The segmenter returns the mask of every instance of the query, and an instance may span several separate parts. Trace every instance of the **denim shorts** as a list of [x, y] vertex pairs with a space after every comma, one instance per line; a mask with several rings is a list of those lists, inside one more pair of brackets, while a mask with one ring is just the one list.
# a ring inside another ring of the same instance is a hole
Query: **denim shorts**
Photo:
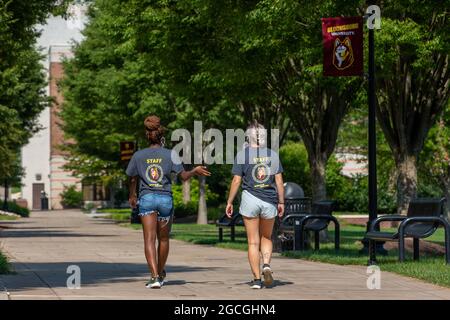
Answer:
[[249, 218], [255, 218], [259, 217], [263, 219], [274, 219], [277, 215], [277, 207], [273, 204], [262, 200], [253, 195], [249, 192], [247, 190], [243, 190], [241, 198], [240, 208], [239, 211], [242, 216]]
[[169, 221], [173, 214], [173, 199], [171, 195], [167, 195], [154, 193], [147, 193], [139, 198], [139, 216], [145, 216], [154, 213], [158, 214], [158, 221]]

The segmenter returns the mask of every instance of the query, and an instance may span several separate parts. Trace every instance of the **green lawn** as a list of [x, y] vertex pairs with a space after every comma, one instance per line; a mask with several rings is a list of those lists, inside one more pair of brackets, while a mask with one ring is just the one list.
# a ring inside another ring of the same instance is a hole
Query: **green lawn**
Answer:
[[[343, 265], [367, 265], [368, 255], [360, 255], [359, 251], [362, 247], [360, 241], [364, 235], [365, 231], [365, 227], [350, 225], [343, 225], [341, 232], [341, 247], [338, 253], [335, 252], [333, 243], [329, 243], [321, 244], [321, 249], [317, 252], [310, 250], [302, 252], [286, 252], [282, 254], [288, 257], [297, 258], [308, 260]], [[388, 256], [377, 256], [378, 263], [381, 270], [392, 272], [420, 279], [425, 281], [443, 286], [450, 287], [450, 266], [446, 265], [443, 256], [431, 256], [421, 253], [420, 262], [413, 262], [411, 254], [407, 254], [407, 261], [403, 263], [398, 262], [398, 250], [390, 250]], [[443, 230], [439, 229], [433, 236], [426, 240], [443, 244], [444, 234]], [[330, 236], [334, 237], [334, 231], [330, 229]]]
[[131, 210], [130, 208], [116, 209], [110, 209], [106, 208], [104, 209], [97, 209], [96, 211], [99, 213], [103, 213], [120, 214], [130, 214]]
[[19, 218], [15, 216], [4, 215], [0, 215], [0, 220], [16, 220]]
[[[360, 255], [359, 250], [363, 247], [360, 241], [363, 237], [365, 232], [365, 227], [341, 223], [341, 248], [338, 253], [335, 252], [333, 243], [325, 243], [321, 244], [321, 249], [317, 252], [311, 250], [300, 252], [287, 251], [282, 254], [287, 257], [343, 265], [367, 265], [368, 255]], [[450, 287], [450, 266], [445, 265], [444, 256], [433, 257], [421, 254], [421, 260], [417, 262], [412, 261], [411, 255], [407, 254], [407, 262], [401, 263], [397, 262], [398, 250], [391, 250], [388, 256], [378, 256], [379, 265], [382, 271], [388, 271], [420, 279], [425, 281], [443, 286]], [[224, 228], [224, 242], [218, 242], [218, 231], [215, 225], [176, 224], [172, 226], [171, 238], [189, 242], [201, 245], [211, 245], [224, 248], [243, 250], [247, 250], [247, 245], [245, 231], [243, 227], [236, 227], [236, 241], [232, 243], [229, 239], [229, 230]], [[443, 229], [439, 229], [436, 233], [426, 240], [442, 244], [444, 243], [444, 233]], [[122, 222], [121, 224], [140, 231], [141, 227], [139, 224], [130, 225], [132, 224]], [[332, 226], [330, 229], [330, 239], [333, 239], [334, 233]], [[124, 221], [118, 217], [117, 221]], [[395, 229], [382, 229], [392, 231]]]

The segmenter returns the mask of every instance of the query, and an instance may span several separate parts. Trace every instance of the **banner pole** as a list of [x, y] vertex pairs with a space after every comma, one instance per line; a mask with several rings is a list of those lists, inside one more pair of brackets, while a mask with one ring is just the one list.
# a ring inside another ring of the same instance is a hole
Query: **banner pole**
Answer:
[[[369, 231], [370, 225], [377, 217], [377, 179], [376, 156], [376, 129], [375, 82], [375, 65], [374, 42], [374, 28], [369, 29], [368, 50], [368, 67], [369, 71], [368, 80], [368, 167], [369, 207], [369, 218], [367, 224], [367, 231]], [[369, 265], [376, 264], [376, 247], [374, 250], [370, 250]]]
[[[368, 190], [368, 208], [369, 216], [365, 230], [369, 231], [372, 223], [378, 217], [377, 208], [377, 174], [376, 155], [377, 151], [376, 130], [376, 80], [375, 75], [376, 71], [375, 64], [375, 38], [374, 29], [372, 26], [368, 31], [368, 85], [367, 89], [368, 97]], [[365, 253], [370, 252], [369, 256], [368, 265], [374, 265], [377, 263], [376, 256], [377, 252], [384, 255], [388, 253], [386, 251], [383, 247], [383, 243], [379, 242], [372, 242], [373, 250], [369, 250], [371, 245], [368, 239], [364, 238], [362, 241], [365, 247], [361, 250], [361, 253]], [[367, 20], [371, 15], [367, 15], [363, 17]]]

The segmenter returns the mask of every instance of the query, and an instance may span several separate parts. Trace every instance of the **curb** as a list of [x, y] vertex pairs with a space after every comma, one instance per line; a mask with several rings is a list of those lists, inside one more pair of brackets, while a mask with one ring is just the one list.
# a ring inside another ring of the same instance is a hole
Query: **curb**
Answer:
[[10, 300], [10, 295], [2, 280], [0, 276], [0, 301]]

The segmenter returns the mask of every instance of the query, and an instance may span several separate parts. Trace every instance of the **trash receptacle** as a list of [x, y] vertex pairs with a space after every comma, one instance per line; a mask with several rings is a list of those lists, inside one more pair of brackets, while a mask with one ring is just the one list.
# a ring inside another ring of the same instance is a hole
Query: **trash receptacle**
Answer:
[[289, 233], [283, 237], [284, 240], [282, 246], [282, 250], [286, 250], [288, 248], [293, 248], [297, 251], [300, 246], [300, 231], [299, 227], [302, 216], [306, 216], [307, 214], [311, 213], [311, 198], [305, 197], [302, 187], [295, 183], [291, 182], [287, 182], [284, 184], [285, 190], [285, 217], [291, 216], [292, 218], [285, 220], [283, 224], [283, 229], [288, 230], [292, 230], [294, 234]]
[[287, 182], [284, 184], [285, 190], [285, 214], [305, 214], [311, 212], [311, 199], [304, 196], [304, 192], [302, 188], [298, 184], [291, 182]]
[[48, 198], [45, 191], [41, 191], [41, 198], [40, 196], [41, 204], [41, 210], [48, 210], [49, 206], [48, 205]]

